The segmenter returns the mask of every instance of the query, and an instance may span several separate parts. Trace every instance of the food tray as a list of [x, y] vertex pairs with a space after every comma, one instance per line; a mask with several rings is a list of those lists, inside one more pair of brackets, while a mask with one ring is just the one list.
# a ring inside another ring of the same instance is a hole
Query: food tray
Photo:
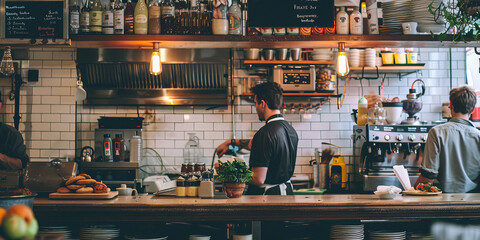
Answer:
[[118, 191], [112, 191], [108, 193], [60, 193], [54, 192], [56, 193], [50, 193], [49, 196], [50, 199], [77, 199], [82, 200], [88, 199], [93, 200], [98, 199], [102, 200], [111, 199], [119, 195]]

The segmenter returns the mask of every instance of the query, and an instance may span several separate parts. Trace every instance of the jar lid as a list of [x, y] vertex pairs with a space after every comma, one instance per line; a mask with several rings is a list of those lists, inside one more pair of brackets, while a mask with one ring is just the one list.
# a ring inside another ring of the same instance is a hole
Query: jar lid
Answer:
[[368, 104], [368, 100], [364, 97], [363, 97], [359, 99], [358, 104]]
[[195, 166], [194, 165], [196, 164], [192, 162], [187, 164], [190, 166], [191, 165]]

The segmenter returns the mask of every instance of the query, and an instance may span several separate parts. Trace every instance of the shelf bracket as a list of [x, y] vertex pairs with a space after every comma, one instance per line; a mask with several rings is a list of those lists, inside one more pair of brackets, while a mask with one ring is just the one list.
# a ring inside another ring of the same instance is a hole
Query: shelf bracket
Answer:
[[370, 80], [374, 80], [380, 78], [379, 73], [379, 71], [378, 66], [375, 66], [376, 70], [376, 77], [365, 77], [365, 66], [363, 66], [362, 69], [362, 73], [360, 78], [356, 77], [349, 76], [352, 77], [354, 79], [358, 80], [363, 79]]

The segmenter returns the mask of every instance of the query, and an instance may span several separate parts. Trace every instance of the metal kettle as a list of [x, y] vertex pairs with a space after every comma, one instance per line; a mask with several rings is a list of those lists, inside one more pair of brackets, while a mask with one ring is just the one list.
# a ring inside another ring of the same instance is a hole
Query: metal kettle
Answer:
[[83, 148], [82, 148], [81, 152], [82, 158], [82, 162], [91, 162], [94, 154], [94, 151], [92, 147], [88, 146], [87, 146]]

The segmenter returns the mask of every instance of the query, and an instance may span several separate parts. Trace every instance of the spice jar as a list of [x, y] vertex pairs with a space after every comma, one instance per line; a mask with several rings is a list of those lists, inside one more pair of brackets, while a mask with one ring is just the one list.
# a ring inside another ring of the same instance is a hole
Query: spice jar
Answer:
[[323, 67], [324, 68], [319, 68], [316, 73], [316, 90], [317, 92], [321, 92], [327, 90], [331, 90], [330, 88], [330, 84], [332, 77], [332, 70], [331, 68]]
[[187, 166], [188, 164], [187, 163], [183, 163], [181, 167], [181, 174], [182, 176], [186, 176], [187, 174]]
[[201, 173], [205, 171], [206, 170], [205, 165], [205, 163], [196, 163], [194, 169], [195, 172], [201, 175]]
[[176, 180], [176, 190], [175, 192], [177, 197], [186, 197], [186, 182], [184, 178], [180, 177]]
[[192, 161], [192, 163], [188, 163], [187, 168], [187, 175], [192, 175], [195, 170], [195, 165]]
[[186, 196], [189, 197], [194, 197], [196, 196], [194, 182], [196, 182], [192, 179], [187, 179], [189, 180], [185, 181], [186, 191]]

